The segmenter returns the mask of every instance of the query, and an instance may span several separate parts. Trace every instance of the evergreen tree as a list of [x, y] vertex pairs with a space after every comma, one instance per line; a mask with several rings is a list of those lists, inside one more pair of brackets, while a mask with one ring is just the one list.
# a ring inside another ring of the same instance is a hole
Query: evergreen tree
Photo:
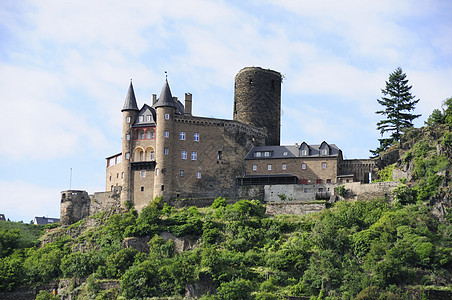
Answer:
[[377, 100], [384, 108], [375, 113], [380, 114], [386, 118], [377, 123], [377, 128], [380, 132], [382, 136], [386, 133], [390, 133], [390, 137], [379, 139], [380, 145], [376, 150], [370, 150], [372, 154], [377, 156], [395, 142], [400, 140], [401, 135], [409, 128], [413, 127], [412, 121], [420, 116], [412, 113], [419, 99], [415, 100], [415, 96], [410, 93], [412, 86], [408, 86], [408, 80], [400, 67], [398, 67], [389, 77], [389, 81], [386, 81], [386, 87], [382, 91], [383, 96]]

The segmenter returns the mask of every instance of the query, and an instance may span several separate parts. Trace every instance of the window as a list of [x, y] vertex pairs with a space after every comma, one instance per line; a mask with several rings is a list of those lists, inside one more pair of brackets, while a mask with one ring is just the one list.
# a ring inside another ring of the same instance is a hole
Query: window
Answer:
[[156, 176], [160, 175], [159, 174], [159, 170], [157, 167], [155, 171]]
[[151, 139], [155, 139], [155, 132], [152, 132], [151, 135]]
[[261, 154], [263, 153], [259, 152], [255, 152], [254, 155], [254, 157], [261, 157]]
[[128, 152], [126, 153], [125, 154], [125, 158], [127, 161], [130, 157], [130, 153]]
[[218, 151], [217, 154], [217, 160], [221, 160], [222, 158], [222, 151]]
[[170, 115], [169, 114], [165, 114], [164, 116], [165, 120], [169, 120], [170, 116], [169, 118]]
[[122, 162], [122, 155], [118, 155], [120, 156], [117, 156], [116, 163], [118, 164]]
[[124, 172], [122, 172], [121, 175], [121, 179], [124, 179]]
[[305, 149], [304, 148], [301, 152], [302, 156], [307, 156], [307, 150]]
[[328, 155], [328, 149], [322, 149], [321, 153], [323, 154], [321, 155]]
[[319, 192], [323, 192], [323, 188], [319, 188], [318, 190]]
[[184, 177], [184, 170], [180, 170], [180, 177]]
[[199, 170], [196, 174], [196, 178], [199, 179], [201, 179], [201, 173]]
[[141, 187], [141, 191], [143, 192], [144, 191], [144, 187], [142, 185]]
[[139, 122], [143, 122], [144, 119], [142, 115], [140, 116], [139, 117]]
[[301, 165], [301, 169], [304, 170], [306, 170], [306, 166], [307, 168], [306, 163], [302, 163]]
[[257, 165], [253, 165], [252, 168], [253, 171], [257, 171]]
[[164, 136], [165, 138], [169, 138], [169, 131], [164, 131]]
[[197, 160], [197, 152], [195, 151], [193, 152], [191, 152], [191, 160]]
[[126, 118], [126, 123], [130, 124], [129, 123], [131, 122], [131, 118], [132, 117], [128, 116]]
[[194, 133], [194, 141], [198, 142], [200, 138], [199, 133]]
[[142, 170], [144, 171], [141, 171], [141, 176], [143, 179], [146, 175], [146, 171]]
[[108, 162], [108, 166], [116, 165], [115, 164], [115, 158], [113, 157], [114, 158], [110, 158]]
[[169, 148], [165, 147], [164, 150], [164, 155], [168, 155], [169, 153]]
[[304, 193], [307, 193], [308, 191], [308, 189], [306, 188], [304, 188]]
[[286, 170], [287, 168], [287, 166], [284, 162], [282, 165], [282, 170]]
[[321, 166], [322, 164], [322, 169], [326, 169], [327, 165], [327, 163], [326, 162], [322, 162]]
[[149, 122], [151, 121], [151, 116], [149, 115], [146, 116], [146, 121]]
[[186, 150], [182, 150], [181, 153], [181, 159], [186, 160], [187, 158], [187, 151]]
[[151, 132], [150, 131], [146, 131], [146, 139], [150, 139], [151, 137]]
[[326, 182], [327, 183], [331, 183], [331, 179], [327, 179]]
[[316, 179], [316, 184], [321, 184], [322, 182], [322, 180], [320, 179]]
[[267, 170], [272, 170], [272, 165], [270, 164], [267, 165]]
[[126, 140], [129, 141], [130, 139], [130, 134], [126, 134]]
[[119, 178], [119, 173], [117, 173], [117, 178]]
[[283, 156], [287, 156], [288, 154], [288, 152], [283, 152]]
[[186, 132], [182, 131], [180, 133], [180, 140], [185, 140], [185, 133]]
[[267, 151], [265, 152], [264, 153], [265, 158], [266, 157], [270, 157], [270, 153], [271, 152]]

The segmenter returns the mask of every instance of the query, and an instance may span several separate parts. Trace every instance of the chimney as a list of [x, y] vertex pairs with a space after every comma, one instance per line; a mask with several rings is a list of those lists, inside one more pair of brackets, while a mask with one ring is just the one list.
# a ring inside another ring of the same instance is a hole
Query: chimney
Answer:
[[157, 99], [157, 95], [156, 94], [152, 94], [152, 105], [154, 105], [156, 103]]
[[185, 103], [184, 114], [187, 115], [192, 115], [192, 94], [190, 93], [185, 93]]

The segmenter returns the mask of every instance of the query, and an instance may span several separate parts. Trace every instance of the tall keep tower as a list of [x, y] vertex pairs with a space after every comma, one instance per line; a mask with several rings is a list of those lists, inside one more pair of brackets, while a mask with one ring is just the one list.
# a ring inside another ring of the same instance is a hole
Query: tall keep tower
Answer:
[[281, 102], [281, 74], [275, 71], [258, 67], [245, 67], [235, 76], [234, 110], [233, 120], [258, 127], [267, 129], [266, 145], [280, 145], [280, 124]]
[[122, 145], [122, 150], [123, 166], [122, 170], [124, 175], [122, 188], [121, 193], [121, 199], [132, 201], [133, 197], [133, 191], [131, 166], [130, 161], [131, 157], [133, 133], [132, 127], [137, 117], [139, 111], [136, 100], [132, 83], [131, 81], [126, 98], [123, 109], [121, 110], [123, 114], [123, 122]]

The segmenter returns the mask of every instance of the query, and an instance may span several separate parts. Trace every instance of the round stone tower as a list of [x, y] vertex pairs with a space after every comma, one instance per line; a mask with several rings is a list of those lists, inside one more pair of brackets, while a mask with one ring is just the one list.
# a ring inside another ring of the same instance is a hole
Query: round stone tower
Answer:
[[280, 126], [281, 104], [281, 82], [282, 78], [280, 73], [275, 71], [258, 67], [247, 67], [239, 71], [235, 78], [234, 108], [233, 119], [240, 122], [258, 127], [267, 129], [266, 145], [280, 145]]
[[123, 122], [122, 145], [122, 170], [124, 175], [123, 179], [123, 183], [121, 193], [121, 199], [124, 201], [128, 200], [130, 202], [133, 198], [132, 192], [133, 190], [132, 179], [132, 175], [130, 162], [132, 155], [132, 142], [134, 133], [132, 127], [137, 117], [139, 111], [136, 100], [133, 87], [132, 82], [130, 82], [128, 93], [126, 97], [123, 109], [121, 110], [123, 114]]
[[173, 129], [174, 121], [174, 116], [176, 112], [176, 104], [172, 97], [172, 95], [167, 80], [166, 80], [161, 92], [160, 97], [154, 106], [156, 111], [157, 120], [156, 121], [156, 149], [155, 153], [156, 169], [154, 180], [154, 196], [163, 196], [164, 200], [171, 197], [173, 176], [172, 172], [173, 168], [173, 159], [175, 150], [173, 146], [174, 134], [176, 134]]

